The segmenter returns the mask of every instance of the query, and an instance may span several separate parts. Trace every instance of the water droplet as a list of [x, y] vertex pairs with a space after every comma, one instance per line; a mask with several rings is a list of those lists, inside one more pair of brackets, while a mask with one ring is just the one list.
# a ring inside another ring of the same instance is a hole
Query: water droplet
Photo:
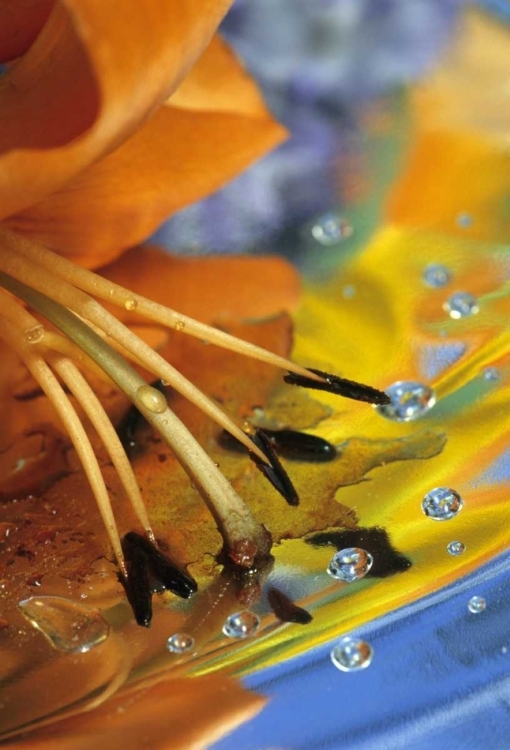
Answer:
[[170, 652], [179, 654], [187, 652], [191, 650], [194, 646], [195, 642], [192, 636], [185, 633], [176, 633], [168, 638], [167, 643], [167, 648]]
[[486, 607], [486, 601], [483, 597], [479, 596], [472, 596], [468, 603], [468, 610], [472, 613], [476, 614], [484, 611]]
[[342, 295], [345, 299], [349, 299], [353, 298], [356, 294], [356, 287], [352, 285], [345, 285], [342, 290]]
[[373, 649], [368, 643], [362, 640], [355, 639], [349, 636], [344, 636], [332, 650], [330, 654], [333, 664], [342, 671], [347, 672], [357, 671], [365, 668], [369, 666], [373, 657]]
[[144, 385], [137, 388], [136, 397], [141, 405], [151, 412], [156, 413], [163, 413], [167, 408], [167, 402], [165, 396], [157, 389], [149, 385]]
[[406, 422], [414, 420], [421, 417], [429, 411], [436, 403], [436, 398], [434, 390], [428, 385], [412, 381], [397, 381], [386, 389], [386, 393], [390, 398], [390, 403], [386, 405], [379, 405], [374, 407], [379, 414], [389, 420], [397, 422]]
[[138, 303], [136, 299], [132, 298], [128, 298], [127, 300], [126, 298], [124, 305], [126, 310], [130, 311], [134, 311], [138, 306]]
[[461, 497], [455, 490], [444, 487], [439, 487], [431, 490], [426, 494], [422, 502], [422, 509], [425, 514], [434, 520], [440, 521], [449, 520], [456, 516], [463, 507], [463, 501]]
[[35, 344], [41, 341], [44, 335], [44, 327], [41, 325], [37, 325], [32, 328], [26, 331], [24, 335], [25, 341], [30, 344]]
[[18, 607], [25, 618], [42, 633], [56, 650], [68, 653], [81, 653], [89, 651], [102, 643], [107, 639], [109, 632], [109, 624], [98, 611], [92, 610], [83, 605], [61, 597], [45, 596], [40, 596], [29, 598], [19, 602]]
[[260, 622], [259, 617], [253, 613], [247, 610], [243, 610], [228, 617], [223, 627], [222, 632], [227, 636], [231, 638], [243, 639], [253, 636], [258, 629]]
[[161, 379], [161, 385], [164, 387], [169, 387], [170, 385], [170, 384], [167, 380], [163, 379]]
[[468, 228], [472, 226], [473, 222], [472, 216], [467, 212], [460, 212], [456, 218], [456, 222], [459, 227], [464, 228]]
[[179, 319], [175, 322], [174, 327], [174, 329], [179, 332], [183, 331], [186, 325], [184, 320], [180, 319]]
[[452, 276], [450, 271], [446, 266], [439, 264], [429, 264], [424, 270], [422, 276], [424, 283], [431, 288], [441, 288], [446, 286], [450, 283]]
[[451, 541], [447, 546], [447, 550], [450, 555], [455, 556], [459, 556], [465, 552], [466, 547], [464, 543], [459, 541]]
[[351, 236], [353, 231], [352, 227], [348, 221], [332, 211], [321, 216], [312, 228], [311, 233], [315, 240], [324, 246], [332, 246]]
[[327, 569], [328, 574], [336, 579], [347, 583], [351, 583], [360, 580], [368, 573], [373, 564], [373, 558], [371, 554], [362, 549], [354, 547], [350, 547], [341, 550], [334, 555]]
[[455, 319], [459, 319], [477, 314], [479, 312], [479, 308], [477, 300], [475, 296], [468, 292], [456, 292], [448, 299], [444, 305], [444, 309], [448, 312], [451, 318]]
[[485, 381], [492, 382], [498, 381], [500, 377], [500, 373], [497, 367], [490, 366], [483, 369], [483, 378]]

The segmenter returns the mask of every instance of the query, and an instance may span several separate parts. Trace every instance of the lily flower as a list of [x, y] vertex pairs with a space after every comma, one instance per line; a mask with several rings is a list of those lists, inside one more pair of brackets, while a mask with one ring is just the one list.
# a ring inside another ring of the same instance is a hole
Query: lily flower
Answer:
[[[226, 0], [210, 0], [198, 10], [193, 0], [125, 0], [121, 11], [115, 0], [42, 0], [30, 3], [2, 0], [3, 24], [0, 54], [8, 64], [0, 85], [0, 337], [16, 353], [51, 402], [73, 444], [94, 495], [131, 601], [134, 596], [130, 572], [105, 482], [91, 440], [68, 393], [72, 395], [101, 440], [119, 476], [143, 532], [154, 542], [150, 521], [135, 476], [108, 415], [90, 383], [91, 374], [117, 386], [165, 439], [211, 510], [225, 542], [225, 550], [234, 563], [249, 566], [270, 552], [270, 536], [168, 405], [166, 397], [139, 373], [140, 367], [190, 400], [244, 445], [262, 468], [272, 460], [217, 404], [201, 392], [121, 320], [130, 314], [286, 370], [295, 384], [328, 389], [367, 401], [386, 399], [385, 394], [298, 365], [194, 319], [93, 272], [148, 236], [169, 213], [211, 192], [282, 139], [286, 132], [271, 119], [257, 90], [223, 42], [213, 34], [230, 3]], [[147, 624], [151, 616], [137, 613], [138, 621]]]

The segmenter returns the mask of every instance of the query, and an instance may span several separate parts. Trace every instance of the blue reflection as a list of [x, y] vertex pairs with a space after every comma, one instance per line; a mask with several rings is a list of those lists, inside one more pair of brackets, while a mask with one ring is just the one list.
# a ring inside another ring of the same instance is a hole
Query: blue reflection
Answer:
[[[269, 696], [272, 700], [259, 716], [214, 746], [214, 750], [265, 750], [271, 748], [290, 750], [379, 750], [389, 748], [419, 750], [486, 747], [492, 750], [505, 750], [509, 747], [510, 717], [510, 557], [508, 553], [475, 573], [436, 593], [385, 617], [355, 632], [371, 644], [374, 650], [374, 658], [369, 668], [358, 673], [345, 674], [336, 670], [329, 659], [331, 644], [311, 651], [289, 662], [264, 670], [245, 679], [246, 686]], [[469, 613], [467, 605], [472, 595], [481, 595], [488, 601], [486, 610], [478, 614]]]

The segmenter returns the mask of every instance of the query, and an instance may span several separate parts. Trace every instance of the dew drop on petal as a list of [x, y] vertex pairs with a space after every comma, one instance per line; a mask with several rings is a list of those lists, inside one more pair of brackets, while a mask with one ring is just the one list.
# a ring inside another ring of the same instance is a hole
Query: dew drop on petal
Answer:
[[167, 408], [167, 402], [165, 396], [157, 389], [149, 385], [143, 385], [138, 388], [136, 392], [136, 400], [149, 411], [153, 413], [163, 413]]
[[436, 404], [436, 396], [434, 390], [428, 385], [412, 381], [398, 381], [385, 389], [391, 403], [383, 405], [378, 405], [374, 407], [380, 415], [389, 420], [397, 422], [405, 422], [412, 421], [421, 417], [429, 411]]
[[441, 521], [449, 520], [453, 518], [459, 513], [463, 506], [463, 501], [460, 495], [454, 489], [443, 487], [438, 487], [429, 491], [425, 496], [422, 502], [422, 510], [428, 517], [434, 520]]
[[422, 276], [424, 283], [431, 288], [441, 288], [447, 286], [450, 282], [452, 277], [450, 271], [446, 266], [439, 264], [430, 264], [425, 267]]
[[127, 298], [124, 304], [125, 309], [129, 311], [135, 311], [138, 306], [138, 301], [133, 298]]
[[253, 636], [257, 631], [260, 624], [260, 620], [258, 616], [248, 610], [244, 610], [231, 615], [226, 620], [222, 630], [223, 634], [231, 638], [242, 639]]
[[348, 221], [334, 212], [328, 212], [319, 218], [313, 226], [311, 230], [312, 235], [317, 242], [324, 246], [333, 246], [352, 235], [352, 227]]
[[500, 377], [500, 373], [497, 367], [492, 366], [488, 366], [483, 371], [483, 378], [485, 381], [492, 382], [498, 381]]
[[480, 613], [484, 611], [486, 607], [486, 601], [483, 597], [479, 596], [472, 596], [468, 603], [468, 609], [471, 613], [475, 614]]
[[109, 625], [99, 612], [76, 602], [61, 597], [45, 596], [38, 596], [19, 601], [18, 608], [26, 619], [43, 634], [56, 650], [68, 653], [84, 653], [98, 646], [107, 639], [109, 632]]
[[456, 222], [459, 227], [466, 229], [472, 226], [473, 222], [472, 216], [467, 212], [460, 212], [456, 218]]
[[175, 633], [167, 639], [167, 648], [169, 652], [180, 654], [190, 651], [194, 646], [195, 642], [193, 637], [185, 633]]
[[451, 295], [444, 305], [444, 308], [453, 319], [459, 319], [471, 316], [477, 314], [479, 311], [479, 307], [477, 299], [474, 295], [468, 292], [459, 291]]
[[37, 325], [24, 332], [25, 341], [30, 344], [35, 344], [41, 341], [44, 335], [44, 329], [43, 325]]
[[459, 556], [465, 552], [466, 547], [464, 543], [460, 541], [452, 541], [448, 543], [447, 548], [448, 553], [453, 556]]
[[362, 579], [369, 571], [373, 564], [373, 558], [371, 554], [360, 548], [352, 547], [340, 550], [333, 556], [327, 569], [328, 574], [337, 580], [347, 583], [351, 583]]
[[334, 646], [330, 653], [331, 659], [334, 665], [340, 670], [346, 672], [358, 671], [369, 666], [373, 657], [373, 649], [368, 643], [362, 640], [355, 639], [349, 636], [345, 636]]

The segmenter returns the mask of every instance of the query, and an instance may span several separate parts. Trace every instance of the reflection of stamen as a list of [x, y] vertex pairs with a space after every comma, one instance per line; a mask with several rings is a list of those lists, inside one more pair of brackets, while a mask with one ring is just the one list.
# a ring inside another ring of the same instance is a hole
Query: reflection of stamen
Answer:
[[317, 379], [311, 376], [303, 376], [294, 372], [290, 372], [284, 376], [285, 382], [292, 385], [297, 385], [312, 389], [321, 390], [348, 398], [379, 405], [388, 404], [390, 400], [386, 393], [369, 386], [320, 371], [320, 370], [309, 368], [309, 373], [323, 378], [323, 381], [317, 381]]
[[279, 621], [299, 624], [303, 625], [308, 624], [312, 621], [313, 617], [308, 611], [298, 606], [288, 597], [278, 589], [272, 587], [267, 591], [268, 602]]
[[270, 440], [262, 430], [258, 429], [251, 438], [255, 444], [265, 455], [270, 463], [261, 462], [256, 454], [252, 452], [249, 454], [257, 467], [270, 482], [273, 486], [284, 498], [289, 505], [296, 506], [299, 504], [299, 498], [297, 492], [285, 470], [281, 464]]

